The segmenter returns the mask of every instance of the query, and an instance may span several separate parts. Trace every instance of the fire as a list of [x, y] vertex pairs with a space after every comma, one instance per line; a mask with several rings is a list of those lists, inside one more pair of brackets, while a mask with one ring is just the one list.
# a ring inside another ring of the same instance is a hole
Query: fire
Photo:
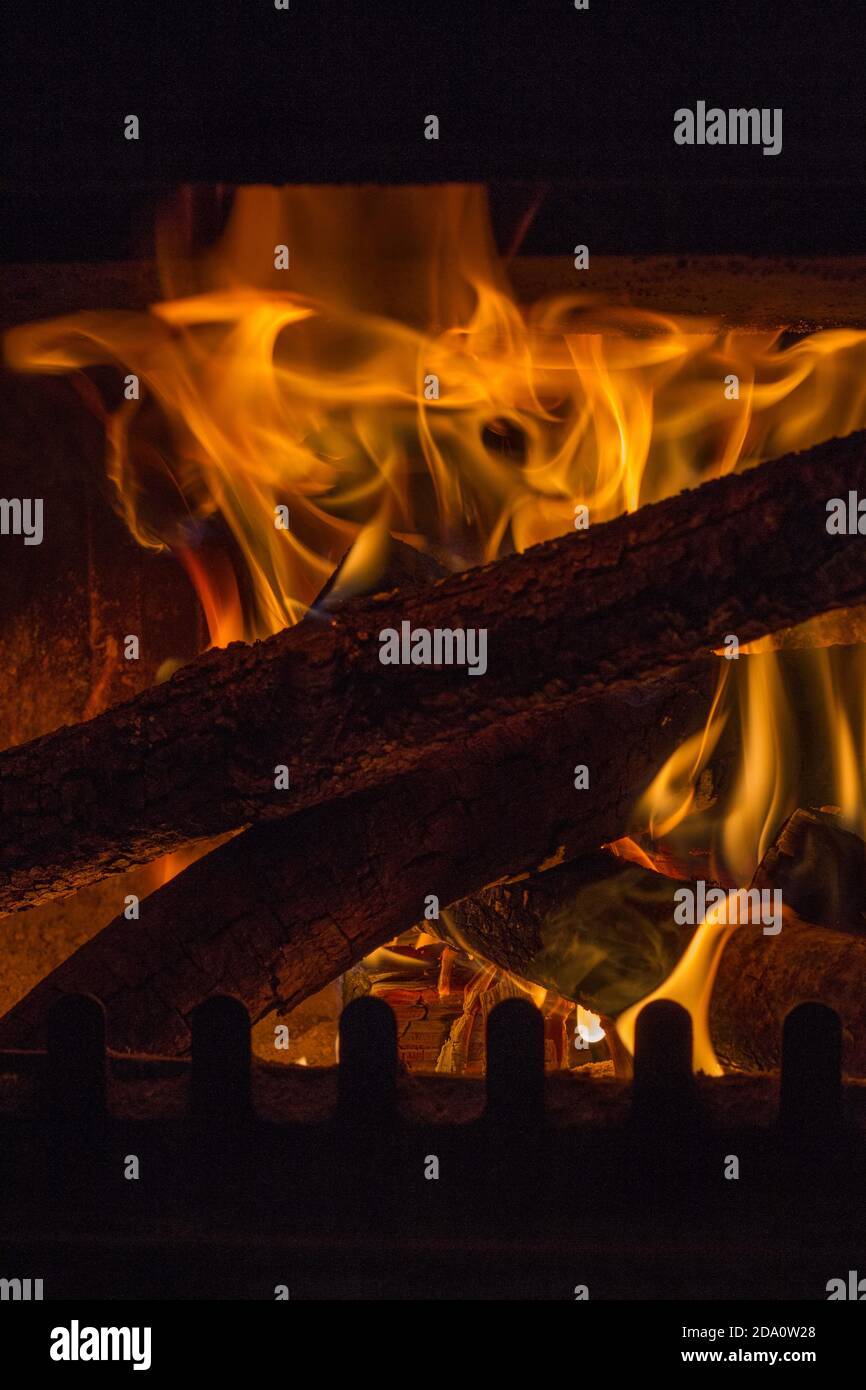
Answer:
[[[191, 257], [177, 216], [160, 227], [158, 247], [163, 298], [144, 312], [89, 312], [16, 328], [5, 337], [6, 361], [21, 371], [70, 373], [103, 421], [115, 506], [140, 545], [175, 553], [201, 597], [213, 646], [268, 635], [300, 620], [345, 555], [341, 581], [349, 590], [376, 575], [392, 534], [460, 569], [568, 532], [582, 506], [595, 524], [723, 474], [861, 427], [866, 423], [866, 333], [835, 329], [790, 342], [780, 333], [723, 332], [717, 323], [604, 306], [583, 291], [578, 270], [572, 287], [528, 307], [517, 303], [494, 242], [483, 188], [449, 185], [419, 188], [240, 187], [218, 244]], [[736, 885], [746, 884], [783, 815], [797, 803], [796, 720], [782, 667], [771, 655], [765, 662], [722, 662], [719, 688], [704, 730], [681, 747], [646, 792], [638, 814], [654, 836], [707, 834], [718, 874]], [[815, 688], [838, 802], [850, 824], [862, 825], [866, 708], [860, 648], [854, 662], [827, 651], [815, 654]], [[697, 1022], [696, 1065], [714, 1069], [705, 1010], [728, 927], [709, 917], [662, 992], [689, 1005]], [[722, 736], [738, 720], [743, 753], [726, 807], [708, 807], [704, 775]], [[114, 367], [118, 386], [103, 398], [87, 371]]]
[[709, 1011], [713, 985], [721, 956], [735, 926], [726, 922], [718, 909], [710, 909], [675, 968], [661, 987], [619, 1016], [616, 1022], [616, 1031], [621, 1042], [633, 1055], [635, 1030], [638, 1015], [647, 1004], [658, 999], [671, 1000], [687, 1008], [693, 1018], [693, 1069], [711, 1075], [723, 1075], [723, 1069], [716, 1057], [710, 1036]]
[[[741, 648], [741, 662], [721, 660], [718, 686], [704, 730], [684, 742], [658, 773], [637, 806], [635, 816], [682, 864], [693, 847], [708, 848], [711, 874], [722, 884], [748, 885], [782, 823], [802, 804], [832, 803], [845, 827], [866, 837], [866, 646], [861, 644], [803, 647], [796, 683], [787, 678], [783, 658], [794, 640], [817, 644], [847, 635], [838, 615], [831, 624], [808, 624], [809, 632], [782, 634], [783, 649], [774, 649], [771, 637]], [[658, 991], [616, 1021], [620, 1038], [631, 1051], [637, 1012], [652, 998], [671, 998], [690, 1010], [693, 1019], [695, 1068], [713, 1075], [721, 1072], [709, 1035], [709, 1010], [713, 982], [725, 945], [737, 923], [727, 923], [717, 910], [708, 913], [672, 974]], [[723, 797], [718, 801], [704, 784], [712, 755], [728, 725], [735, 727], [736, 767]], [[646, 853], [630, 840], [614, 848], [625, 857], [656, 865]], [[854, 614], [850, 623], [856, 633], [859, 618]]]
[[576, 1031], [585, 1044], [597, 1043], [604, 1039], [605, 1031], [601, 1024], [600, 1016], [584, 1008], [580, 1005], [576, 1005]]
[[[577, 505], [587, 506], [593, 524], [757, 460], [852, 430], [866, 420], [866, 334], [828, 331], [786, 346], [776, 334], [721, 333], [714, 324], [598, 305], [583, 291], [576, 271], [573, 289], [528, 307], [517, 305], [495, 247], [483, 188], [456, 185], [422, 188], [240, 188], [220, 242], [191, 260], [185, 253], [180, 218], [166, 219], [157, 241], [164, 298], [144, 313], [82, 313], [13, 330], [6, 338], [6, 360], [18, 370], [73, 373], [105, 422], [108, 470], [118, 510], [140, 544], [177, 553], [201, 597], [214, 645], [266, 635], [300, 619], [347, 550], [346, 582], [376, 572], [390, 532], [419, 548], [433, 548], [457, 569], [571, 530]], [[109, 404], [82, 373], [108, 363], [127, 387]]]

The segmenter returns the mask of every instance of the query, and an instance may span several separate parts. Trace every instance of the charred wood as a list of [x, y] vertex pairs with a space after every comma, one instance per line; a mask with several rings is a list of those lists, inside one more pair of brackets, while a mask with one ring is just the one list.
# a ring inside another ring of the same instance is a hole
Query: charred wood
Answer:
[[[422, 775], [435, 778], [442, 763], [478, 749], [507, 761], [519, 748], [530, 758], [525, 732], [567, 703], [660, 677], [709, 651], [731, 630], [743, 641], [866, 598], [866, 558], [859, 535], [828, 535], [825, 503], [858, 488], [866, 494], [866, 434], [858, 433], [714, 482], [614, 521], [440, 582], [425, 592], [353, 600], [320, 623], [303, 623], [266, 641], [207, 653], [160, 686], [83, 724], [65, 728], [0, 756], [0, 912], [36, 903], [209, 836]], [[380, 634], [453, 632], [485, 633], [485, 673], [473, 679], [465, 666], [382, 665]], [[289, 768], [289, 788], [275, 787], [275, 767]], [[613, 738], [621, 731], [608, 709], [603, 716]]]

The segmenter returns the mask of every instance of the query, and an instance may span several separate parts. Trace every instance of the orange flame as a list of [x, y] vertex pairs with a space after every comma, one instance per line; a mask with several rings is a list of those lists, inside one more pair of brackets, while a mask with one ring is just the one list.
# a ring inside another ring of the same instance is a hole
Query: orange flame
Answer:
[[[108, 363], [138, 378], [141, 396], [104, 411], [110, 473], [118, 509], [140, 544], [179, 552], [202, 598], [214, 644], [268, 634], [300, 619], [348, 548], [351, 568], [374, 574], [390, 532], [421, 548], [436, 545], [458, 569], [563, 533], [573, 527], [576, 505], [586, 504], [594, 523], [767, 456], [853, 429], [866, 419], [866, 334], [824, 331], [786, 348], [775, 334], [720, 333], [714, 324], [596, 305], [579, 287], [524, 309], [515, 302], [492, 237], [483, 189], [448, 185], [424, 188], [240, 188], [221, 241], [195, 260], [183, 259], [179, 218], [162, 226], [159, 242], [164, 300], [143, 313], [81, 313], [11, 331], [5, 340], [8, 363], [22, 371], [73, 372]], [[740, 379], [737, 398], [724, 384], [732, 373]]]
[[694, 1070], [711, 1075], [723, 1075], [723, 1069], [716, 1056], [710, 1035], [709, 1012], [713, 985], [724, 948], [736, 926], [721, 920], [718, 910], [712, 908], [697, 929], [686, 950], [670, 975], [659, 988], [620, 1015], [615, 1022], [617, 1035], [629, 1052], [633, 1054], [637, 1017], [646, 1005], [658, 999], [672, 1000], [686, 1008], [692, 1016], [693, 1032], [692, 1058]]
[[[515, 301], [492, 236], [483, 188], [449, 185], [423, 188], [240, 188], [219, 244], [192, 260], [185, 256], [179, 219], [162, 227], [158, 244], [164, 299], [143, 313], [89, 312], [20, 327], [5, 336], [7, 363], [22, 371], [76, 373], [107, 364], [117, 368], [126, 387], [119, 405], [99, 403], [92, 381], [79, 377], [86, 398], [105, 420], [108, 470], [118, 511], [140, 544], [177, 553], [200, 595], [214, 645], [266, 635], [300, 619], [348, 549], [343, 582], [356, 587], [380, 568], [390, 534], [443, 555], [458, 569], [569, 531], [582, 504], [594, 524], [720, 475], [866, 424], [866, 333], [829, 330], [786, 344], [779, 333], [722, 332], [716, 323], [598, 305], [579, 286], [525, 308]], [[732, 808], [714, 825], [713, 850], [737, 883], [746, 881], [796, 791], [785, 771], [793, 727], [782, 674], [769, 662], [735, 683], [725, 674], [703, 732], [685, 743], [654, 781], [641, 807], [652, 833], [667, 835], [691, 825], [706, 809], [701, 779], [725, 726], [739, 717], [744, 752]], [[840, 803], [849, 822], [862, 824], [866, 709], [862, 687], [827, 653], [817, 669]], [[722, 939], [718, 924], [707, 921], [666, 989], [692, 998], [696, 1016], [704, 1009]]]
[[[772, 649], [773, 636], [741, 648], [742, 662], [723, 661], [718, 687], [704, 730], [679, 746], [653, 780], [636, 808], [636, 820], [680, 852], [681, 862], [695, 843], [710, 849], [713, 874], [725, 885], [748, 884], [782, 824], [800, 805], [831, 802], [845, 827], [866, 836], [866, 645], [817, 646], [802, 653], [799, 702], [794, 702], [779, 652]], [[691, 1010], [696, 1068], [714, 1074], [721, 1071], [712, 1047], [708, 1020], [713, 981], [732, 927], [711, 912], [700, 926], [674, 972], [652, 998], [672, 998]], [[714, 800], [710, 788], [702, 790], [710, 759], [729, 720], [736, 726], [737, 765], [722, 803]], [[636, 1015], [647, 999], [616, 1021], [621, 1040], [630, 1048]], [[831, 625], [824, 625], [829, 636], [845, 635], [839, 614]], [[824, 641], [821, 624], [811, 623], [808, 641]], [[817, 779], [818, 795], [809, 793]]]

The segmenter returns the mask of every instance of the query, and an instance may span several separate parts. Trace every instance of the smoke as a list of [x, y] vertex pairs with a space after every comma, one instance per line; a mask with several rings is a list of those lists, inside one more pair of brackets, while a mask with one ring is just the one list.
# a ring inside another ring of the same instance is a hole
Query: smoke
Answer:
[[661, 875], [653, 875], [638, 866], [628, 866], [616, 875], [583, 885], [548, 909], [540, 922], [542, 947], [533, 964], [533, 977], [597, 1013], [613, 1017], [657, 988], [673, 970], [692, 933], [674, 924], [671, 881]]

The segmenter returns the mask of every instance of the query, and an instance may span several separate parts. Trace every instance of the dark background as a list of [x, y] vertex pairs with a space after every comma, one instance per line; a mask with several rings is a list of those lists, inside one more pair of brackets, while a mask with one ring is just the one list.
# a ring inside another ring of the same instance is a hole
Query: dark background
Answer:
[[[123, 257], [147, 249], [154, 205], [177, 182], [486, 180], [491, 184], [498, 234], [506, 244], [530, 201], [540, 204], [524, 245], [527, 251], [562, 251], [581, 238], [597, 251], [859, 252], [866, 249], [866, 124], [864, 6], [853, 0], [590, 0], [589, 11], [577, 11], [569, 0], [290, 0], [290, 11], [276, 11], [272, 0], [191, 0], [82, 4], [28, 0], [4, 19], [5, 78], [0, 117], [0, 252], [5, 260]], [[701, 99], [710, 105], [783, 107], [783, 153], [764, 158], [759, 147], [677, 147], [673, 140], [673, 111]], [[430, 112], [440, 117], [440, 141], [423, 139], [423, 119]], [[140, 116], [141, 140], [123, 139], [123, 116]]]

